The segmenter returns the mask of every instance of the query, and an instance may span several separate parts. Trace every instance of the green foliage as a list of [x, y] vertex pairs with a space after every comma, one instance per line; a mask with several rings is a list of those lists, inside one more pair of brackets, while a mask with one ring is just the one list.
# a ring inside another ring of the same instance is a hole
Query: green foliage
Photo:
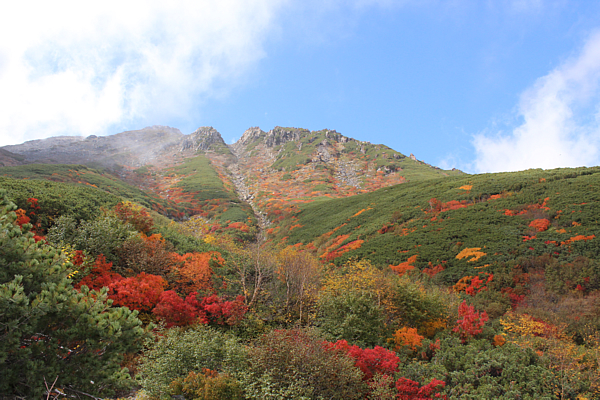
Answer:
[[77, 220], [86, 220], [95, 218], [100, 213], [102, 208], [111, 209], [123, 199], [92, 187], [32, 179], [22, 180], [0, 177], [0, 188], [5, 189], [10, 197], [21, 209], [28, 210], [27, 198], [37, 198], [40, 209], [36, 213], [36, 221], [39, 222], [43, 231], [47, 230], [61, 215], [68, 215]]
[[161, 234], [163, 238], [174, 246], [176, 252], [181, 255], [188, 253], [199, 252], [219, 251], [223, 254], [224, 250], [214, 245], [206, 243], [204, 240], [196, 238], [192, 236], [181, 233], [177, 228], [176, 224], [174, 223], [162, 224], [155, 227], [154, 232]]
[[411, 362], [401, 366], [400, 374], [405, 377], [420, 382], [429, 382], [432, 378], [446, 380], [445, 394], [450, 398], [473, 399], [513, 399], [517, 398], [528, 399], [557, 399], [552, 389], [552, 372], [544, 367], [539, 357], [530, 349], [525, 349], [509, 344], [497, 347], [491, 346], [489, 342], [484, 340], [473, 341], [465, 345], [461, 345], [457, 338], [446, 338], [441, 341], [441, 348], [436, 351], [430, 362]]
[[430, 288], [427, 290], [420, 284], [405, 277], [392, 280], [390, 300], [394, 314], [402, 326], [408, 326], [422, 329], [425, 324], [436, 320], [443, 321], [447, 320], [449, 313], [448, 308], [454, 299], [435, 288]]
[[154, 343], [149, 343], [149, 348], [144, 355], [137, 378], [144, 390], [154, 398], [171, 398], [167, 395], [170, 383], [178, 379], [184, 379], [191, 371], [200, 372], [205, 369], [234, 374], [243, 368], [246, 350], [236, 338], [203, 325], [199, 325], [186, 330], [178, 328], [174, 328], [163, 332]]
[[318, 304], [318, 311], [316, 323], [323, 331], [331, 341], [345, 339], [351, 344], [363, 347], [371, 347], [385, 344], [385, 319], [382, 307], [378, 305], [377, 296], [373, 293], [354, 291], [345, 291], [340, 294], [320, 297]]
[[124, 353], [138, 351], [143, 334], [136, 312], [132, 312], [125, 308], [110, 309], [105, 289], [99, 293], [82, 289], [80, 293], [74, 289], [68, 276], [72, 267], [57, 250], [41, 242], [35, 243], [32, 233], [25, 233], [15, 223], [16, 217], [14, 204], [6, 200], [6, 194], [3, 190], [0, 195], [0, 301], [0, 396], [39, 398], [44, 390], [44, 378], [51, 383], [57, 377], [57, 386], [67, 391], [71, 389], [97, 394], [110, 394], [113, 390], [130, 385], [129, 374], [119, 366]]
[[[39, 180], [46, 180], [63, 183], [78, 188], [94, 189], [133, 201], [151, 209], [159, 206], [164, 209], [174, 211], [175, 205], [156, 196], [145, 192], [136, 187], [126, 183], [110, 170], [99, 168], [91, 168], [81, 165], [51, 164], [29, 164], [20, 166], [0, 168], [0, 174], [17, 180], [28, 180], [27, 186], [32, 179]], [[14, 201], [21, 206], [16, 196]], [[58, 189], [66, 185], [57, 185]], [[2, 181], [0, 177], [0, 185], [4, 186]], [[68, 203], [67, 196], [63, 196]], [[142, 168], [135, 171], [143, 171]], [[100, 193], [95, 196], [101, 197]]]
[[81, 221], [78, 225], [73, 218], [67, 216], [63, 216], [58, 219], [53, 227], [49, 229], [47, 237], [49, 243], [59, 246], [67, 244], [72, 246], [77, 250], [81, 250], [92, 256], [96, 256], [102, 254], [106, 257], [107, 261], [114, 262], [118, 262], [118, 250], [126, 240], [137, 235], [136, 231], [130, 224], [125, 224], [115, 216], [108, 214], [89, 221]]
[[255, 341], [248, 354], [248, 368], [239, 375], [247, 399], [356, 399], [363, 398], [365, 389], [361, 371], [354, 366], [354, 360], [342, 351], [326, 348], [322, 338], [311, 331], [301, 330], [281, 330], [268, 333]]

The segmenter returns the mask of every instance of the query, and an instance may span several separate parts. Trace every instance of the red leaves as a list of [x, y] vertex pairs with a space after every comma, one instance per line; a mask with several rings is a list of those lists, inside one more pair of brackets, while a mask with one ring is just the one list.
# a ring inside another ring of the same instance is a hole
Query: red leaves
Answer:
[[161, 296], [168, 284], [162, 277], [148, 274], [143, 272], [136, 276], [115, 281], [109, 285], [109, 298], [113, 300], [115, 306], [123, 306], [140, 311], [150, 311], [158, 302]]
[[243, 318], [248, 309], [244, 302], [244, 296], [241, 295], [236, 297], [235, 301], [225, 301], [216, 295], [213, 295], [209, 297], [205, 297], [202, 301], [201, 306], [205, 311], [210, 323], [215, 323], [221, 325], [226, 325], [233, 326], [238, 324]]
[[362, 349], [356, 345], [350, 346], [346, 340], [340, 340], [335, 343], [327, 343], [328, 347], [345, 351], [349, 355], [356, 360], [355, 364], [364, 374], [364, 380], [369, 380], [373, 378], [375, 374], [392, 375], [397, 372], [400, 359], [394, 352], [387, 350], [380, 346], [376, 346], [372, 349]]
[[123, 278], [120, 274], [112, 272], [112, 262], [106, 262], [104, 255], [100, 254], [91, 268], [91, 272], [78, 283], [74, 287], [78, 289], [85, 284], [90, 290], [99, 290], [103, 287], [110, 287], [111, 283], [117, 282]]
[[453, 330], [453, 332], [458, 332], [460, 335], [463, 342], [464, 343], [471, 337], [476, 335], [482, 332], [482, 328], [489, 319], [487, 314], [484, 310], [482, 313], [475, 311], [474, 307], [466, 304], [464, 300], [459, 306], [459, 315], [461, 319], [457, 320], [457, 325]]
[[165, 321], [168, 327], [177, 326], [185, 326], [196, 322], [203, 323], [207, 323], [208, 321], [205, 314], [196, 298], [197, 293], [193, 292], [188, 295], [184, 301], [176, 292], [170, 290], [162, 293], [159, 302], [153, 310], [154, 314]]
[[438, 399], [446, 399], [447, 397], [439, 393], [445, 386], [445, 382], [435, 379], [425, 386], [419, 387], [419, 383], [403, 377], [400, 377], [396, 383], [396, 387], [398, 391], [398, 400], [415, 400]]

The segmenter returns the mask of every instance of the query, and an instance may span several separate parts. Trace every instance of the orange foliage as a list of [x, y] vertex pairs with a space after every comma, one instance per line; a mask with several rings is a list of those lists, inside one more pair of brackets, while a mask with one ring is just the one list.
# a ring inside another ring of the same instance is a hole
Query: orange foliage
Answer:
[[366, 209], [362, 209], [350, 217], [352, 218], [357, 216], [363, 213], [364, 212], [369, 210], [373, 208], [369, 207]]
[[504, 336], [500, 335], [495, 335], [493, 339], [493, 346], [498, 347], [499, 347], [503, 346], [506, 342], [506, 340]]
[[579, 235], [572, 237], [565, 241], [561, 242], [561, 245], [567, 245], [572, 243], [576, 241], [586, 241], [591, 240], [595, 238], [595, 235], [583, 236], [585, 235]]
[[430, 210], [425, 212], [443, 212], [451, 210], [456, 210], [462, 208], [466, 208], [474, 204], [473, 203], [465, 200], [461, 201], [454, 200], [444, 203], [435, 198], [429, 199]]
[[547, 219], [534, 219], [529, 225], [529, 227], [536, 229], [537, 232], [541, 232], [547, 230], [550, 225], [550, 221]]
[[403, 262], [402, 262], [396, 266], [390, 264], [390, 268], [401, 276], [402, 276], [409, 271], [415, 268], [412, 264], [416, 261], [418, 255], [414, 255], [410, 257], [409, 257], [407, 261]]
[[420, 347], [424, 336], [419, 335], [416, 328], [403, 327], [403, 328], [396, 330], [392, 339], [392, 340], [395, 345], [394, 351], [399, 351], [405, 347], [410, 347], [411, 351], [416, 351], [417, 347]]
[[473, 262], [477, 261], [482, 257], [486, 255], [486, 253], [479, 251], [482, 248], [464, 248], [456, 257], [456, 259], [471, 258], [466, 261], [469, 262]]
[[[348, 235], [341, 235], [335, 238], [333, 242], [324, 250], [324, 254], [323, 254], [319, 257], [323, 258], [327, 257], [327, 254], [337, 247], [341, 245], [345, 240], [349, 238], [350, 235], [346, 234]], [[335, 232], [338, 228], [335, 228], [331, 233]]]
[[546, 205], [549, 199], [547, 196], [541, 204], [534, 204], [526, 206], [525, 208], [520, 211], [506, 209], [504, 213], [505, 215], [510, 216], [522, 215], [525, 214], [530, 211], [542, 209], [548, 211], [551, 209]]
[[225, 261], [218, 252], [212, 251], [204, 253], [187, 253], [179, 257], [179, 261], [184, 264], [177, 270], [180, 277], [177, 282], [180, 289], [187, 294], [193, 292], [209, 292], [213, 290], [211, 279], [213, 272], [210, 265], [212, 261], [221, 264]]
[[364, 240], [357, 240], [350, 242], [345, 245], [334, 251], [332, 251], [321, 256], [322, 257], [324, 257], [327, 261], [331, 261], [336, 258], [349, 251], [357, 249], [361, 247], [364, 242]]

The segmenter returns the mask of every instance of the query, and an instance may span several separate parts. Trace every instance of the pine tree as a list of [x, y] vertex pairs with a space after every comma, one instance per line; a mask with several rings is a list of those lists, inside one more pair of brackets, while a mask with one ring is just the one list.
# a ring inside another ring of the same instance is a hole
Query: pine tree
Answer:
[[109, 394], [115, 389], [126, 386], [131, 381], [127, 372], [119, 366], [125, 352], [137, 352], [145, 335], [136, 313], [126, 308], [110, 308], [111, 301], [107, 301], [106, 288], [98, 292], [89, 290], [84, 286], [80, 291], [74, 290], [69, 274], [73, 273], [72, 264], [66, 261], [62, 252], [42, 242], [35, 242], [29, 223], [20, 227], [16, 222], [15, 204], [6, 199], [6, 192], [0, 189], [0, 372], [0, 396], [13, 397], [38, 398], [45, 392], [44, 379], [51, 384], [56, 379], [56, 387], [65, 391], [82, 392], [96, 394]]

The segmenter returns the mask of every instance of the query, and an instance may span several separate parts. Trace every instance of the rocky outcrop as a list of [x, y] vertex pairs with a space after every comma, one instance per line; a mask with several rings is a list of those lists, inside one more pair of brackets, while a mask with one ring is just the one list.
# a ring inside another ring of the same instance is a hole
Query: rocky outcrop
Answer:
[[180, 145], [180, 151], [190, 150], [197, 151], [207, 151], [216, 145], [222, 145], [226, 146], [226, 144], [218, 131], [212, 127], [199, 127], [197, 130], [183, 138]]

